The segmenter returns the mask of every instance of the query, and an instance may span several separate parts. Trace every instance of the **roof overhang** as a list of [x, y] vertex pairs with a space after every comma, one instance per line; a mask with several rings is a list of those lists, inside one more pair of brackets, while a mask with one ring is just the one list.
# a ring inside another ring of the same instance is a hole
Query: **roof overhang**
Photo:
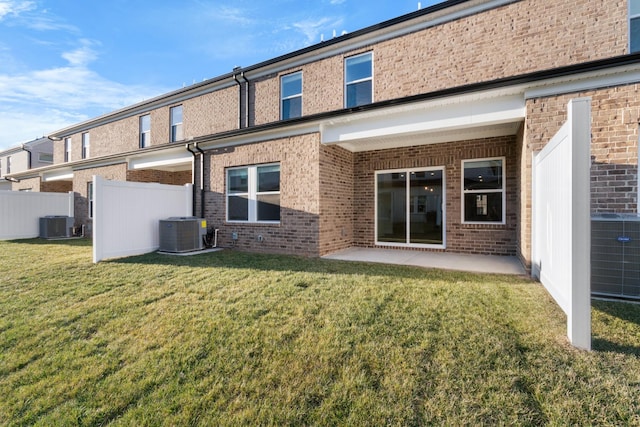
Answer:
[[162, 151], [130, 156], [127, 159], [129, 170], [138, 170], [151, 169], [172, 172], [192, 170], [192, 161], [193, 155], [187, 150], [185, 146], [181, 145], [174, 148]]
[[328, 121], [321, 125], [321, 143], [338, 145], [353, 152], [466, 140], [511, 135], [516, 134], [525, 116], [525, 100], [520, 89], [514, 90], [495, 90], [432, 100], [399, 106], [386, 109], [353, 114]]
[[45, 172], [43, 172], [42, 177], [42, 182], [65, 181], [69, 181], [73, 179], [74, 173], [71, 168], [63, 168], [59, 169]]

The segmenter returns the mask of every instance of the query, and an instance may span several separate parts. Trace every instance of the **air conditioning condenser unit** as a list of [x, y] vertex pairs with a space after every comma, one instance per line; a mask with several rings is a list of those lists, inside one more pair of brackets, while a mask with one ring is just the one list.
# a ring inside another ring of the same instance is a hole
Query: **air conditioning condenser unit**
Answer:
[[206, 234], [207, 230], [206, 220], [196, 217], [171, 217], [164, 220], [159, 220], [159, 251], [174, 253], [202, 250], [204, 246], [203, 238]]
[[71, 238], [74, 224], [74, 218], [69, 216], [49, 215], [51, 216], [39, 217], [39, 237], [47, 239], [62, 238]]

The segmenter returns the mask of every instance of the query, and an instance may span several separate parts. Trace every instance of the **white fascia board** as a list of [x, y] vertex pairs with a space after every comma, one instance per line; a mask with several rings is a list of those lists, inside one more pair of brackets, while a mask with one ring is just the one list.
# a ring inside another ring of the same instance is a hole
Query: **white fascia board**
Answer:
[[523, 120], [525, 116], [525, 103], [522, 94], [515, 94], [479, 99], [467, 98], [465, 103], [463, 97], [458, 97], [454, 104], [451, 99], [437, 100], [413, 104], [399, 108], [384, 109], [373, 114], [366, 113], [350, 115], [344, 119], [334, 120], [321, 125], [322, 143], [331, 144], [356, 141], [371, 138], [406, 135], [418, 133], [461, 129], [506, 123]]
[[42, 173], [42, 181], [47, 182], [67, 180], [73, 179], [74, 173], [70, 168], [65, 168], [63, 169], [47, 172]]
[[179, 150], [174, 149], [155, 152], [144, 155], [132, 157], [128, 158], [128, 166], [129, 170], [147, 169], [188, 164], [191, 163], [193, 156], [183, 145]]
[[529, 99], [560, 95], [563, 94], [580, 92], [608, 87], [632, 84], [640, 82], [640, 64], [634, 64], [621, 67], [612, 68], [550, 79], [543, 82], [537, 85], [533, 84], [524, 92], [525, 99]]

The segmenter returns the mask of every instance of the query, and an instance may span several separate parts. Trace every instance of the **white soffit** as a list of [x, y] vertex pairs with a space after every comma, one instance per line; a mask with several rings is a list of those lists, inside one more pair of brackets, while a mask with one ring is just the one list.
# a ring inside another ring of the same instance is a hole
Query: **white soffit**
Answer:
[[74, 175], [73, 171], [67, 168], [63, 169], [49, 172], [45, 172], [42, 177], [42, 181], [46, 182], [59, 181], [63, 181], [72, 180]]
[[369, 112], [357, 113], [326, 122], [321, 125], [321, 139], [324, 144], [337, 144], [351, 151], [358, 151], [474, 139], [515, 134], [525, 116], [525, 100], [520, 90], [516, 93], [494, 91], [428, 101]]
[[193, 156], [183, 145], [180, 150], [175, 150], [175, 149], [151, 153], [141, 156], [132, 157], [128, 159], [128, 166], [130, 170], [153, 169], [173, 172], [175, 171], [190, 170]]

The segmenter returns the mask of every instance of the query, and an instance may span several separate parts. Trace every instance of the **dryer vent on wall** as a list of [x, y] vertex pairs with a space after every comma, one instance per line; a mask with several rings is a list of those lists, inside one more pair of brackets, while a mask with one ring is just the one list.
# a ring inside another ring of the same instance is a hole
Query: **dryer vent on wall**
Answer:
[[592, 216], [591, 287], [592, 294], [598, 295], [640, 299], [640, 216], [628, 214], [600, 214]]
[[205, 219], [194, 217], [171, 217], [167, 219], [159, 221], [159, 250], [162, 252], [170, 252], [174, 253], [200, 250], [204, 248], [203, 238], [206, 234], [207, 227]]

